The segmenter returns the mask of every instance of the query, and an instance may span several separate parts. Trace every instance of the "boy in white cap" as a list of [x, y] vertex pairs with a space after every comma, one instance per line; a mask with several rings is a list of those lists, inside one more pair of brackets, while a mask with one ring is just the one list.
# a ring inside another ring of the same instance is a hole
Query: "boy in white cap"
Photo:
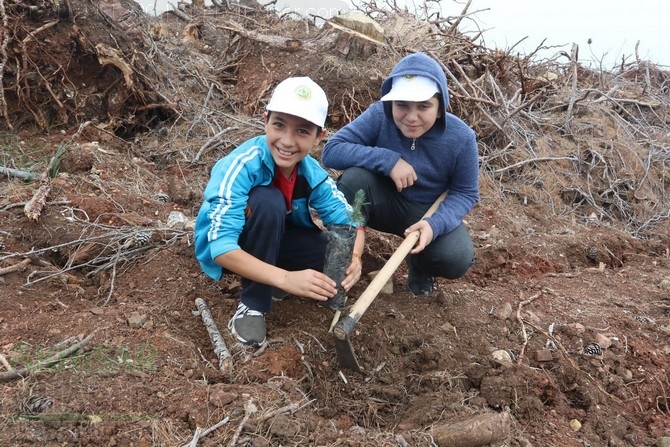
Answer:
[[[419, 240], [407, 258], [409, 269], [407, 288], [415, 295], [429, 294], [434, 290], [435, 277], [454, 279], [463, 276], [474, 261], [474, 244], [462, 221], [479, 200], [478, 173], [478, 150], [474, 131], [459, 118], [448, 112], [449, 100], [446, 76], [439, 63], [424, 53], [413, 53], [399, 61], [381, 87], [381, 100], [371, 105], [363, 114], [334, 134], [324, 146], [322, 161], [325, 166], [345, 171], [338, 180], [338, 186], [350, 201], [359, 189], [364, 189], [367, 204], [363, 208], [369, 226], [377, 230], [402, 236], [416, 230], [421, 231]], [[421, 219], [426, 210], [446, 190], [448, 196], [430, 218]]]
[[[242, 289], [238, 307], [229, 324], [230, 330], [242, 344], [256, 346], [263, 344], [266, 337], [265, 314], [271, 310], [273, 289], [319, 301], [325, 301], [336, 294], [336, 283], [322, 272], [328, 236], [313, 222], [310, 210], [315, 210], [324, 224], [350, 224], [351, 207], [323, 167], [309, 155], [326, 134], [324, 127], [327, 115], [328, 102], [324, 91], [308, 77], [289, 77], [276, 87], [264, 113], [265, 134], [246, 141], [216, 163], [212, 170], [195, 226], [195, 253], [204, 272], [217, 281], [226, 273], [238, 274], [242, 279]], [[357, 282], [361, 274], [360, 256], [364, 246], [364, 232], [358, 230], [352, 262], [341, 285], [347, 291]]]

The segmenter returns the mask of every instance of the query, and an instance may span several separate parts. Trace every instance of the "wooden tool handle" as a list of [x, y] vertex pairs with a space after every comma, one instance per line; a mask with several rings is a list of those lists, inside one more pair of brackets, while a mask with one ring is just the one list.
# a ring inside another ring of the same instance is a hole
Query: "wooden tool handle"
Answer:
[[[386, 283], [392, 276], [407, 255], [414, 246], [418, 240], [420, 235], [420, 231], [413, 231], [406, 236], [404, 240], [353, 305], [348, 315], [354, 321], [350, 323], [356, 323], [364, 313]], [[446, 196], [446, 192], [444, 192], [436, 200], [431, 207], [427, 210], [422, 219], [428, 217], [434, 213]]]

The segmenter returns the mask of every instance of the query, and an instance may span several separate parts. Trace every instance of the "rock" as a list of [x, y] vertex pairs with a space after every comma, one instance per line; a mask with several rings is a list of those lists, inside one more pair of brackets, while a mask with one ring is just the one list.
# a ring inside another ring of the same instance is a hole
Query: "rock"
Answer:
[[551, 350], [549, 349], [540, 349], [535, 352], [536, 361], [541, 362], [548, 362], [553, 360], [553, 355]]
[[[390, 277], [381, 289], [379, 294], [384, 294], [389, 295], [393, 294], [394, 290], [393, 283], [393, 277]], [[375, 278], [379, 272], [379, 270], [368, 273], [368, 275], [371, 280]]]
[[231, 392], [227, 390], [228, 386], [225, 384], [216, 384], [210, 387], [209, 402], [213, 405], [220, 408], [225, 406], [236, 400], [239, 396], [238, 393]]
[[454, 334], [456, 333], [455, 328], [453, 325], [448, 322], [446, 322], [440, 326], [440, 329], [446, 333], [449, 334]]
[[631, 370], [623, 367], [618, 367], [615, 369], [615, 373], [622, 378], [625, 383], [631, 382], [633, 379], [633, 374]]
[[574, 336], [583, 334], [585, 332], [585, 328], [582, 324], [578, 323], [573, 323], [562, 326], [562, 329], [566, 334]]
[[512, 360], [511, 356], [508, 351], [504, 350], [496, 350], [491, 354], [493, 359], [504, 364], [511, 364]]
[[576, 419], [572, 419], [569, 424], [570, 424], [571, 429], [576, 432], [580, 430], [582, 425], [580, 421]]
[[504, 305], [497, 309], [493, 316], [498, 319], [502, 320], [506, 320], [510, 318], [511, 317], [513, 312], [512, 307], [510, 303], [506, 302]]
[[90, 312], [95, 315], [104, 315], [105, 311], [104, 308], [99, 307], [95, 307], [91, 309]]
[[145, 314], [140, 314], [137, 312], [132, 312], [130, 316], [129, 316], [127, 320], [128, 324], [131, 328], [140, 328], [147, 322], [148, 318], [149, 317]]
[[173, 211], [169, 213], [167, 221], [167, 226], [174, 229], [183, 230], [188, 219], [182, 212], [178, 211]]
[[610, 347], [612, 343], [611, 338], [606, 336], [602, 334], [596, 334], [596, 342], [602, 349], [606, 349]]

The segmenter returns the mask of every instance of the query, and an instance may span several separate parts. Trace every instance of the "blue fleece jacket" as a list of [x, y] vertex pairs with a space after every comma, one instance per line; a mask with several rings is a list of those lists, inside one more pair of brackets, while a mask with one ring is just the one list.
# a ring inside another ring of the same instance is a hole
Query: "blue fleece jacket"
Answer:
[[394, 123], [391, 110], [391, 102], [375, 102], [357, 118], [334, 134], [325, 144], [322, 154], [322, 162], [325, 166], [341, 170], [356, 166], [388, 176], [400, 157], [413, 166], [418, 178], [412, 187], [403, 189], [401, 193], [407, 200], [420, 203], [433, 203], [442, 192], [448, 191], [447, 197], [433, 216], [427, 219], [433, 230], [434, 238], [450, 232], [459, 226], [463, 219], [479, 200], [479, 179], [478, 150], [474, 131], [459, 118], [447, 111], [449, 103], [447, 80], [442, 68], [435, 60], [423, 53], [414, 53], [399, 61], [381, 87], [382, 96], [390, 91], [393, 77], [407, 75], [423, 75], [432, 79], [439, 85], [441, 104], [445, 112], [427, 132], [415, 141], [415, 150], [411, 150], [413, 139], [405, 137]]
[[[246, 141], [215, 164], [204, 192], [204, 199], [198, 214], [194, 231], [196, 256], [204, 273], [216, 280], [220, 279], [223, 272], [221, 267], [213, 261], [218, 256], [234, 249], [239, 249], [238, 240], [245, 223], [245, 213], [250, 190], [258, 186], [266, 186], [272, 183], [275, 173], [275, 164], [266, 141], [266, 136], [262, 135]], [[296, 181], [291, 210], [287, 215], [287, 221], [296, 227], [318, 228], [312, 219], [312, 209], [317, 213], [324, 225], [332, 224], [350, 224], [351, 207], [328, 174], [314, 158], [307, 156], [298, 163]]]

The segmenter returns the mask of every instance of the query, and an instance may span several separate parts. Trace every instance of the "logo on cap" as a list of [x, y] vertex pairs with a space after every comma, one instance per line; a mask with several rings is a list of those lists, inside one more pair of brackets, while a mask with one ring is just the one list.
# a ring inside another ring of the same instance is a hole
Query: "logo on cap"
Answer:
[[311, 92], [309, 88], [309, 87], [302, 85], [296, 88], [295, 92], [298, 97], [305, 100], [309, 100], [311, 96]]
[[408, 81], [410, 81], [416, 78], [418, 76], [416, 75], [403, 75], [403, 78]]

